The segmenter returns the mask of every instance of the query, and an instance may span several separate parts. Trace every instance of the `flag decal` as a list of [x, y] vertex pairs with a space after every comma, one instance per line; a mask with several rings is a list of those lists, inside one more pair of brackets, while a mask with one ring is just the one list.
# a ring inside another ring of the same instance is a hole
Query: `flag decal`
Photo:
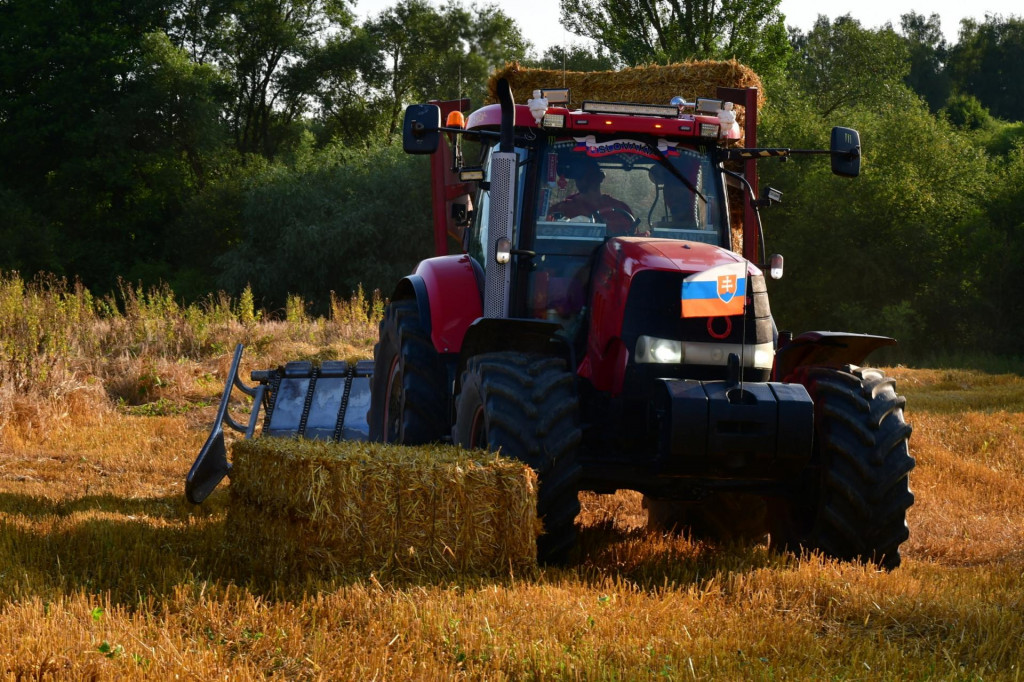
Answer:
[[746, 296], [746, 285], [747, 281], [746, 262], [742, 261], [714, 267], [687, 277], [683, 281], [681, 295], [681, 316], [685, 318], [692, 317], [712, 317], [738, 315], [743, 313]]

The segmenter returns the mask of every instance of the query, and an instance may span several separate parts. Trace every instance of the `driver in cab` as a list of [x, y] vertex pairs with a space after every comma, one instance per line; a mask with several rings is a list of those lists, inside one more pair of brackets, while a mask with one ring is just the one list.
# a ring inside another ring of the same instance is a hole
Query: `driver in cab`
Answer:
[[549, 219], [558, 220], [570, 220], [583, 217], [589, 221], [606, 223], [608, 234], [612, 236], [626, 236], [635, 234], [637, 224], [628, 205], [601, 191], [601, 185], [606, 176], [594, 159], [586, 157], [578, 159], [574, 159], [564, 173], [565, 177], [575, 180], [577, 192], [550, 207], [549, 212]]

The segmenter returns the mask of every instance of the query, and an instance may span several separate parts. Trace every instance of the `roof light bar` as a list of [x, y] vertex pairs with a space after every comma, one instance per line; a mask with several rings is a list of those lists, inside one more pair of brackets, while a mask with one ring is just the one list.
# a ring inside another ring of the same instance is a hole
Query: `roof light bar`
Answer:
[[667, 118], [677, 118], [679, 114], [677, 107], [669, 105], [593, 101], [583, 101], [582, 110], [587, 113], [653, 116]]

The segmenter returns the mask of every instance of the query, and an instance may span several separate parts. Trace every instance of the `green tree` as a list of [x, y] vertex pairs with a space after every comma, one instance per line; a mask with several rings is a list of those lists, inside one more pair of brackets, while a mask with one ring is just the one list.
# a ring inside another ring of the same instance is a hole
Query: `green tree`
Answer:
[[599, 45], [592, 49], [585, 45], [578, 43], [574, 43], [567, 46], [553, 46], [547, 49], [540, 58], [531, 62], [531, 66], [544, 69], [585, 72], [614, 70], [620, 66], [619, 61], [609, 54], [604, 47]]
[[512, 19], [494, 5], [466, 7], [457, 2], [450, 3], [439, 10], [425, 0], [403, 0], [365, 23], [364, 27], [370, 39], [378, 48], [381, 59], [380, 71], [369, 83], [376, 88], [378, 102], [387, 110], [388, 133], [393, 134], [398, 129], [404, 107], [413, 100], [469, 98], [479, 103], [484, 98], [487, 77], [491, 70], [509, 61], [524, 59], [530, 46]]
[[295, 139], [313, 105], [325, 99], [336, 101], [337, 93], [353, 87], [360, 66], [369, 63], [364, 56], [367, 45], [356, 40], [353, 16], [346, 0], [182, 0], [170, 18], [171, 35], [176, 45], [187, 51], [196, 63], [217, 65], [231, 87], [225, 106], [236, 149], [243, 153], [255, 153], [272, 158], [284, 141]]
[[168, 263], [175, 255], [165, 228], [203, 171], [202, 155], [217, 135], [217, 107], [208, 105], [217, 78], [209, 70], [195, 69], [160, 36], [168, 18], [164, 3], [153, 0], [125, 4], [111, 0], [18, 0], [0, 5], [0, 169], [0, 185], [18, 196], [18, 204], [51, 232], [54, 251], [52, 262], [59, 274], [79, 275], [92, 288], [112, 287], [118, 275], [127, 275], [140, 263]]
[[946, 102], [950, 93], [950, 79], [945, 67], [949, 48], [942, 34], [940, 16], [934, 13], [927, 17], [915, 12], [901, 15], [901, 30], [907, 45], [910, 62], [910, 66], [904, 82], [927, 101], [932, 112], [938, 111]]
[[952, 95], [941, 110], [953, 125], [969, 130], [976, 130], [984, 128], [992, 123], [992, 118], [989, 112], [976, 97], [969, 95]]
[[983, 212], [991, 184], [991, 165], [987, 156], [966, 136], [934, 116], [914, 93], [901, 86], [889, 98], [846, 107], [825, 118], [811, 101], [767, 112], [761, 141], [770, 146], [826, 148], [831, 125], [849, 125], [860, 130], [864, 156], [862, 175], [854, 180], [831, 176], [828, 163], [816, 158], [800, 158], [784, 164], [761, 162], [762, 181], [786, 192], [783, 203], [763, 213], [768, 249], [786, 255], [786, 277], [772, 287], [772, 309], [781, 327], [794, 330], [827, 329], [895, 335], [904, 351], [924, 353], [957, 348], [966, 339], [978, 338], [972, 330], [979, 322], [979, 286], [985, 277], [976, 254], [983, 249], [968, 227]]
[[[346, 296], [361, 284], [369, 291], [379, 287], [387, 296], [396, 282], [433, 251], [428, 171], [424, 158], [407, 155], [396, 145], [357, 150], [336, 144], [316, 153], [307, 138], [307, 150], [296, 154], [291, 166], [278, 162], [258, 175], [250, 177], [240, 196], [240, 220], [244, 227], [240, 241], [221, 258], [219, 284], [231, 291], [240, 291], [249, 283], [257, 296], [272, 305], [283, 305], [287, 294], [298, 294], [315, 304], [325, 304], [330, 290]], [[401, 200], [397, 202], [395, 188], [399, 188]]]
[[1019, 84], [1024, 83], [1024, 18], [1012, 16], [1006, 20], [999, 16], [988, 15], [981, 24], [971, 19], [962, 19], [958, 44], [950, 50], [949, 69], [953, 90], [961, 94], [973, 95], [995, 116], [1003, 119], [1017, 121], [1021, 120], [1024, 107], [1024, 88]]
[[827, 16], [819, 15], [814, 26], [806, 36], [796, 31], [792, 38], [796, 52], [790, 70], [792, 79], [815, 103], [826, 116], [842, 107], [863, 102], [874, 102], [895, 96], [902, 86], [909, 69], [907, 45], [889, 26], [876, 30], [866, 29], [848, 14], [831, 21]]
[[561, 14], [563, 25], [574, 33], [593, 39], [615, 58], [630, 66], [648, 63], [670, 63], [693, 59], [736, 59], [752, 67], [767, 81], [782, 73], [790, 53], [783, 16], [778, 9], [779, 0], [698, 0], [692, 3], [667, 0], [561, 0]]

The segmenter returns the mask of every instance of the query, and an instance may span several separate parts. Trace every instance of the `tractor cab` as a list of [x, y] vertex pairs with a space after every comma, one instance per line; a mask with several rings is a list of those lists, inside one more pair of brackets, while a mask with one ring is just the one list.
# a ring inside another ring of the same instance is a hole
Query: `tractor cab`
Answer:
[[[561, 322], [574, 338], [579, 338], [581, 315], [586, 309], [591, 274], [599, 249], [615, 238], [688, 241], [728, 248], [730, 231], [722, 175], [715, 172], [711, 147], [640, 136], [611, 135], [543, 136], [521, 141], [516, 149], [517, 163], [515, 222], [509, 242], [521, 262], [511, 284], [510, 316]], [[467, 251], [485, 270], [497, 262], [494, 243], [489, 237], [491, 197], [488, 191], [479, 192], [473, 221], [465, 240]], [[489, 152], [498, 146], [485, 150], [484, 168], [488, 168]]]
[[[457, 236], [463, 250], [487, 273], [506, 269], [507, 316], [559, 322], [578, 351], [583, 351], [592, 272], [603, 248], [613, 240], [668, 242], [672, 250], [689, 241], [725, 249], [732, 245], [724, 175], [717, 171], [719, 137], [736, 138], [734, 127], [723, 125], [712, 111], [732, 113], [717, 100], [710, 104], [701, 102], [703, 114], [682, 114], [678, 104], [657, 108], [636, 104], [588, 102], [578, 111], [548, 106], [539, 121], [530, 106], [515, 106], [514, 169], [510, 178], [494, 177], [495, 159], [501, 155], [500, 107], [492, 105], [472, 113], [450, 151], [455, 172], [448, 175], [452, 186], [478, 173], [472, 218]], [[512, 212], [503, 240], [492, 235], [495, 205], [498, 211]], [[474, 154], [464, 153], [462, 139], [472, 140]], [[464, 184], [461, 189], [446, 193], [450, 196], [470, 191]], [[509, 183], [508, 191], [493, 191], [504, 183]]]

